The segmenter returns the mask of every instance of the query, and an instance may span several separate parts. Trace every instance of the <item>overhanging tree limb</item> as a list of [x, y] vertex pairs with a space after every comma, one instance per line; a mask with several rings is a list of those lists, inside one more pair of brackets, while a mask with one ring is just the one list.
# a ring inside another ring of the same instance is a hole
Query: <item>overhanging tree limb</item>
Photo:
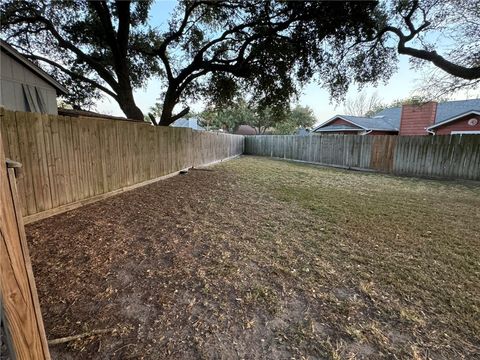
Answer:
[[[448, 60], [444, 57], [438, 54], [435, 50], [419, 49], [414, 47], [408, 46], [408, 43], [431, 25], [431, 22], [427, 20], [427, 11], [422, 8], [418, 0], [412, 1], [406, 14], [401, 16], [408, 29], [409, 33], [404, 33], [401, 28], [393, 26], [387, 26], [379, 31], [377, 38], [381, 38], [385, 34], [390, 32], [398, 37], [398, 41], [397, 48], [399, 53], [427, 61], [451, 75], [468, 80], [480, 79], [480, 66], [472, 66], [472, 67], [460, 65]], [[421, 12], [422, 17], [422, 21], [421, 25], [417, 27], [414, 25], [413, 18], [416, 12]]]
[[47, 63], [52, 66], [69, 75], [73, 78], [86, 82], [92, 85], [101, 90], [115, 99], [117, 98], [117, 94], [93, 80], [68, 69], [61, 65], [56, 62], [44, 57], [38, 55], [30, 54], [20, 54], [27, 58], [40, 61]]

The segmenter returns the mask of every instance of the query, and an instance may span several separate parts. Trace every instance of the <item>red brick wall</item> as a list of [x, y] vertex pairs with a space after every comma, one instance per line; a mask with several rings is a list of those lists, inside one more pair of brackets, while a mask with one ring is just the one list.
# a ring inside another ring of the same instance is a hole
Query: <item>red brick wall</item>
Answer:
[[403, 105], [402, 108], [400, 128], [399, 135], [428, 135], [427, 131], [424, 129], [434, 124], [436, 114], [437, 102], [430, 102], [425, 104], [419, 105]]
[[[449, 135], [453, 131], [480, 131], [480, 116], [476, 115], [467, 115], [467, 116], [460, 118], [457, 120], [440, 127], [436, 129], [436, 135]], [[479, 122], [474, 126], [468, 125], [468, 120], [472, 118], [476, 118]]]

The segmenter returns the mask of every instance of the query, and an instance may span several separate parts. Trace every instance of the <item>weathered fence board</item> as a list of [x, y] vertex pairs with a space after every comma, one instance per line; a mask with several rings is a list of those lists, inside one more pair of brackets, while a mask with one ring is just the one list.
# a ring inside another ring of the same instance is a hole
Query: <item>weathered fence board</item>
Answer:
[[271, 135], [245, 136], [245, 153], [248, 154], [303, 161], [348, 168], [355, 168], [395, 174], [456, 179], [463, 179], [480, 180], [480, 136], [475, 135], [433, 136], [388, 136], [328, 135], [296, 136]]
[[70, 204], [77, 203], [109, 193], [168, 175], [189, 167], [204, 165], [238, 155], [243, 154], [243, 136], [197, 131], [185, 128], [175, 128], [155, 127], [148, 124], [105, 119], [45, 115], [30, 113], [14, 112], [1, 109], [0, 129], [4, 138], [4, 148], [6, 156], [22, 163], [24, 167], [24, 176], [18, 183], [22, 212], [27, 222], [38, 217], [31, 217], [36, 214], [53, 214], [57, 208], [71, 208]]

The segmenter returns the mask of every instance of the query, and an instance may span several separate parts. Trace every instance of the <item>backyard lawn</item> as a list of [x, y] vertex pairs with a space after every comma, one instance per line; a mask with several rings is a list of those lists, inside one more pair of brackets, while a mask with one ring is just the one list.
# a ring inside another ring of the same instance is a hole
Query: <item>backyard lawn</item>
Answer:
[[100, 329], [113, 329], [106, 333], [51, 347], [53, 359], [184, 359], [204, 358], [227, 359], [373, 359], [380, 358], [447, 359], [478, 358], [480, 354], [480, 189], [479, 183], [468, 183], [413, 179], [332, 169], [255, 157], [243, 157], [216, 166], [191, 171], [27, 226], [27, 234], [48, 338], [52, 339]]

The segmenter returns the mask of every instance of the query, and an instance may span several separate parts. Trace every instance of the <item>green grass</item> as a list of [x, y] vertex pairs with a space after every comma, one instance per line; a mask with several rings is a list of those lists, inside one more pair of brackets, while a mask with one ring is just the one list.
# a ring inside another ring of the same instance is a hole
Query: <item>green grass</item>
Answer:
[[[479, 355], [480, 313], [480, 188], [478, 183], [425, 180], [329, 169], [315, 166], [250, 157], [222, 165], [225, 170], [232, 172], [255, 193], [279, 202], [293, 216], [284, 219], [280, 226], [271, 231], [266, 221], [260, 242], [275, 244], [268, 253], [274, 263], [274, 270], [295, 278], [297, 291], [325, 300], [328, 312], [322, 315], [323, 319], [332, 323], [338, 340], [370, 344], [375, 350], [383, 353], [424, 358], [468, 356]], [[279, 212], [267, 206], [263, 209], [266, 215]]]

